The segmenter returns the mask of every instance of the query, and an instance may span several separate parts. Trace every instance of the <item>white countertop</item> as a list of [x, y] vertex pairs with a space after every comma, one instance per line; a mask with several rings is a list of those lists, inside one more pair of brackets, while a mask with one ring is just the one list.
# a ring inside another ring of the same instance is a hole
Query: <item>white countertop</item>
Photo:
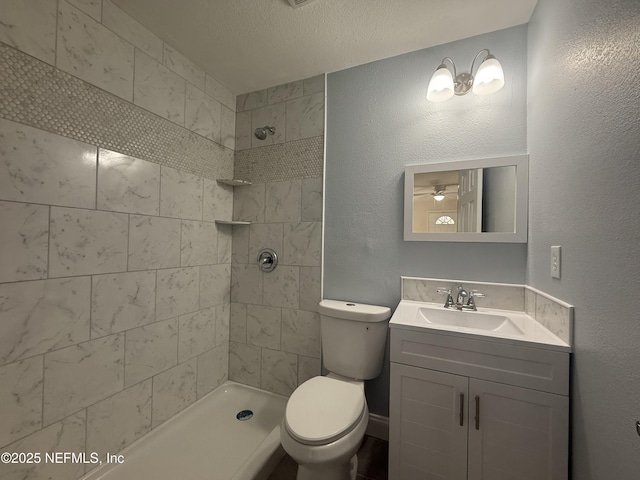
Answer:
[[[449, 325], [438, 325], [426, 323], [418, 316], [419, 307], [446, 311], [442, 304], [402, 300], [396, 309], [389, 323], [390, 328], [396, 328], [455, 336], [484, 340], [558, 351], [568, 352], [572, 351], [571, 345], [562, 340], [533, 318], [523, 312], [497, 309], [478, 308], [479, 313], [486, 313], [508, 317], [524, 333], [516, 335], [511, 335], [489, 330], [482, 330], [473, 328]], [[476, 312], [468, 311], [463, 314], [472, 316]]]

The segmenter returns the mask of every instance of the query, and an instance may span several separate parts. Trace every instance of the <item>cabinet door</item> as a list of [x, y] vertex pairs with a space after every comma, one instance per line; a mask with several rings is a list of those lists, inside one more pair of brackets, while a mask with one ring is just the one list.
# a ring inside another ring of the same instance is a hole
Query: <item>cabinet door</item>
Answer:
[[468, 378], [400, 364], [391, 362], [389, 479], [397, 480], [466, 480], [467, 460], [467, 400]]
[[[469, 449], [468, 480], [566, 480], [568, 476], [568, 397], [474, 379], [469, 379]], [[479, 417], [476, 424], [476, 397], [478, 403]]]

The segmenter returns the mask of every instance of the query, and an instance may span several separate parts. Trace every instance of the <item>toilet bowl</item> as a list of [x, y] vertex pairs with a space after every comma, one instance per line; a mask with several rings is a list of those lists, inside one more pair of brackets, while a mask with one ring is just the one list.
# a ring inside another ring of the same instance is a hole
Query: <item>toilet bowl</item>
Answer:
[[330, 300], [322, 300], [319, 305], [323, 359], [324, 366], [330, 371], [329, 375], [311, 378], [299, 386], [289, 398], [280, 431], [282, 447], [298, 465], [297, 480], [355, 480], [357, 472], [357, 452], [362, 442], [368, 423], [369, 413], [364, 391], [364, 380], [375, 378], [382, 369], [390, 309], [385, 307]]
[[362, 442], [368, 423], [369, 413], [364, 393], [364, 382], [353, 381], [331, 374], [325, 377], [314, 377], [298, 387], [289, 400], [281, 427], [281, 441], [284, 449], [298, 464], [297, 480], [335, 480], [354, 479], [357, 469], [357, 452]]

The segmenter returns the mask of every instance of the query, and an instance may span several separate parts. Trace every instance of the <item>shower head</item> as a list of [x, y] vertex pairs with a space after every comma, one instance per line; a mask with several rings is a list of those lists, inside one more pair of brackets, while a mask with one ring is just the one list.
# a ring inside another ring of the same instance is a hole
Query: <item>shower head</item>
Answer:
[[255, 137], [259, 140], [265, 140], [267, 136], [267, 134], [272, 135], [274, 135], [276, 129], [277, 128], [268, 126], [264, 126], [264, 127], [255, 129], [254, 132]]

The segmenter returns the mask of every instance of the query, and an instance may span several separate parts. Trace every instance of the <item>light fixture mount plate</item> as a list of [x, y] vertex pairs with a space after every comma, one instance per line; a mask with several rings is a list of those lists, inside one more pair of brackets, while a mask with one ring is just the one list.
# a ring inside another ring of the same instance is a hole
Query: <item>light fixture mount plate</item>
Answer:
[[469, 73], [460, 73], [455, 77], [454, 84], [454, 91], [455, 95], [461, 96], [466, 94], [472, 89], [474, 77]]

